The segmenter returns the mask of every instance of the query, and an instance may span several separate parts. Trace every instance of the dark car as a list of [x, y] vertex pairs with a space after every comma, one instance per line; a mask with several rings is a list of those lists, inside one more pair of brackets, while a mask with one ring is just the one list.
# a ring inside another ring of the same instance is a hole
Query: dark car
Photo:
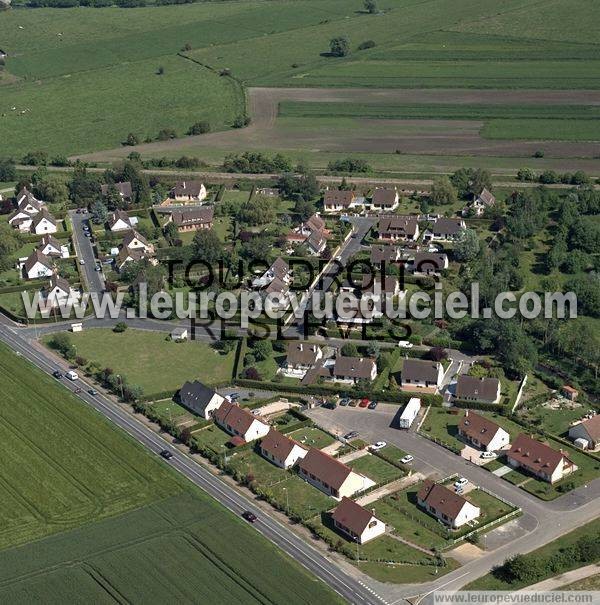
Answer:
[[257, 520], [257, 516], [253, 513], [250, 511], [245, 511], [242, 513], [242, 517], [246, 520], [251, 523], [253, 523]]
[[96, 396], [98, 394], [97, 390], [93, 389], [89, 389], [88, 393], [93, 396]]
[[58, 371], [60, 370], [56, 370], [53, 372], [53, 376], [57, 379], [61, 379], [63, 376], [62, 372]]
[[350, 431], [344, 435], [344, 439], [348, 440], [356, 438], [359, 434], [358, 431]]
[[378, 402], [374, 401], [373, 401], [368, 405], [368, 409], [372, 409], [370, 410], [376, 409]]
[[350, 402], [350, 399], [348, 398], [343, 398], [339, 401], [339, 405], [342, 406], [348, 406]]
[[169, 460], [173, 458], [173, 453], [170, 451], [165, 449], [160, 452], [160, 456], [167, 460]]

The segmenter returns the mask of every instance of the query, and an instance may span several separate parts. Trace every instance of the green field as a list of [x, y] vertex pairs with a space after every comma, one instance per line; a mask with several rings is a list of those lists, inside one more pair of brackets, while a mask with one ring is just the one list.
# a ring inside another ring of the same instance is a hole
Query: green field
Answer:
[[115, 333], [110, 329], [101, 328], [86, 330], [71, 336], [78, 355], [103, 367], [111, 367], [115, 372], [126, 376], [130, 384], [138, 384], [149, 394], [178, 389], [185, 381], [197, 379], [210, 384], [226, 382], [231, 380], [235, 351], [224, 356], [212, 349], [209, 344], [196, 341], [177, 343], [167, 340], [165, 333], [129, 329], [122, 333]]
[[367, 476], [378, 484], [383, 484], [388, 483], [403, 476], [403, 471], [382, 459], [367, 453], [366, 455], [355, 459], [349, 462], [348, 465], [357, 472]]

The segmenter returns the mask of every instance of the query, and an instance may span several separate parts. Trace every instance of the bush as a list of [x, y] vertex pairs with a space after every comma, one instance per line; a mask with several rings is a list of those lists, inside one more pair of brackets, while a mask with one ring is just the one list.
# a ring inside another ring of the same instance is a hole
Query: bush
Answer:
[[113, 328], [113, 332], [117, 333], [121, 333], [126, 331], [128, 327], [126, 323], [122, 322], [118, 322]]
[[372, 48], [376, 46], [376, 43], [372, 40], [368, 40], [363, 42], [358, 45], [358, 50], [364, 50]]
[[187, 134], [190, 135], [198, 135], [210, 132], [211, 129], [209, 121], [200, 121], [195, 123], [188, 129]]

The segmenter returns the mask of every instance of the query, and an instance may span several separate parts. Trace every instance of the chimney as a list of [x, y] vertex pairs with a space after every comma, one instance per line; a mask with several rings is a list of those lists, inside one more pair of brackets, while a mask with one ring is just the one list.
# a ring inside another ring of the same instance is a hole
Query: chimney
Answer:
[[468, 408], [465, 412], [465, 417], [468, 417], [469, 413], [469, 412]]
[[371, 511], [373, 516], [375, 516], [376, 509], [374, 508], [372, 508]]

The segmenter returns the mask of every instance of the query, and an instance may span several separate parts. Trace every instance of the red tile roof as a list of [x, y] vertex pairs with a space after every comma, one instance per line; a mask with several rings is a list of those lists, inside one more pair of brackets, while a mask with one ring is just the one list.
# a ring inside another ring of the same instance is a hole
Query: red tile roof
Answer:
[[262, 440], [260, 444], [261, 449], [266, 453], [273, 455], [277, 459], [282, 461], [286, 459], [296, 445], [302, 447], [299, 443], [276, 430], [272, 429]]
[[507, 455], [508, 457], [525, 466], [537, 472], [543, 472], [551, 475], [564, 458], [570, 463], [570, 461], [564, 452], [555, 450], [548, 445], [534, 439], [522, 432], [516, 439]]
[[434, 483], [432, 480], [426, 479], [418, 493], [417, 498], [436, 510], [439, 514], [444, 514], [450, 519], [454, 520], [468, 501], [463, 497], [442, 485]]
[[460, 422], [458, 426], [460, 432], [464, 434], [471, 439], [475, 439], [484, 446], [488, 445], [501, 427], [492, 421], [474, 412], [469, 411]]
[[304, 470], [306, 473], [314, 475], [320, 481], [327, 484], [337, 490], [342, 486], [352, 471], [351, 468], [318, 449], [312, 447], [306, 456], [300, 461], [299, 466], [300, 470]]
[[340, 503], [337, 507], [332, 515], [332, 519], [346, 528], [358, 536], [362, 534], [367, 527], [373, 516], [371, 511], [359, 505], [347, 497], [343, 497]]

